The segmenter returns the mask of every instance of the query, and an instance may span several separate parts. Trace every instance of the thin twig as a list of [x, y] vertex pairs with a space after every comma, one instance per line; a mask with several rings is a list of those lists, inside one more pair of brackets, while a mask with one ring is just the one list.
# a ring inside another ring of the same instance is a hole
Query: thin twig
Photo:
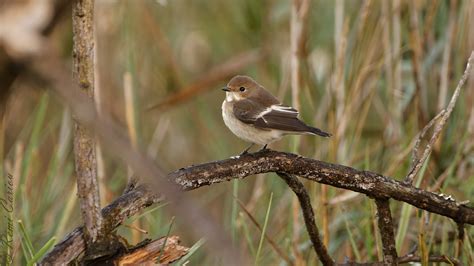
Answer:
[[420, 146], [422, 140], [428, 131], [428, 130], [432, 128], [438, 120], [441, 117], [445, 114], [446, 110], [442, 109], [433, 119], [429, 121], [429, 122], [422, 130], [417, 136], [416, 140], [413, 147], [412, 156], [412, 163], [414, 166], [416, 162], [419, 161], [418, 150], [419, 152], [419, 144]]
[[[423, 164], [420, 164], [421, 160], [419, 157], [419, 146], [424, 137], [428, 131], [429, 130], [433, 127], [440, 117], [441, 117], [445, 114], [446, 110], [444, 109], [443, 109], [432, 119], [429, 122], [422, 130], [417, 136], [413, 147], [412, 154], [412, 162], [411, 164], [412, 166], [409, 173], [406, 177], [404, 181], [404, 182], [408, 184], [412, 184], [415, 176], [416, 176], [419, 170]], [[428, 145], [425, 148], [424, 154], [426, 151], [427, 153]]]
[[[96, 149], [94, 137], [87, 132], [85, 127], [76, 120], [75, 124], [74, 139], [74, 144], [75, 166], [77, 181], [77, 194], [79, 198], [81, 213], [84, 221], [86, 234], [85, 235], [87, 244], [90, 245], [99, 240], [102, 226], [102, 218], [100, 212], [100, 208], [99, 185], [97, 179]], [[74, 79], [80, 89], [91, 98], [94, 98], [94, 44], [93, 27], [94, 1], [90, 0], [76, 1], [73, 5], [73, 74]]]
[[299, 181], [297, 177], [281, 172], [277, 172], [278, 176], [282, 178], [294, 192], [298, 198], [301, 208], [306, 226], [308, 233], [313, 245], [315, 251], [323, 265], [334, 265], [335, 263], [333, 259], [330, 256], [323, 242], [320, 237], [320, 233], [315, 221], [314, 212], [312, 207], [310, 198], [303, 184]]
[[395, 246], [395, 240], [393, 226], [393, 222], [389, 205], [389, 199], [374, 199], [377, 207], [377, 217], [378, 225], [382, 241], [383, 251], [384, 263], [388, 265], [397, 265], [397, 259], [398, 255]]
[[[443, 109], [436, 117], [441, 116], [440, 120], [436, 125], [432, 136], [425, 148], [422, 157], [416, 161], [409, 173], [406, 177], [404, 181], [405, 183], [410, 184], [412, 183], [414, 178], [418, 173], [422, 166], [425, 162], [431, 152], [433, 146], [439, 137], [442, 130], [447, 121], [451, 114], [454, 108], [462, 87], [467, 79], [470, 73], [474, 58], [474, 51], [472, 51], [467, 63], [465, 70], [458, 84], [448, 105], [445, 110]], [[417, 149], [418, 145], [415, 145], [416, 150]], [[427, 126], [430, 125], [430, 121]], [[416, 152], [414, 149], [414, 154]], [[441, 115], [439, 114], [444, 113]], [[425, 129], [422, 130], [425, 131]], [[420, 136], [421, 139], [421, 133]]]

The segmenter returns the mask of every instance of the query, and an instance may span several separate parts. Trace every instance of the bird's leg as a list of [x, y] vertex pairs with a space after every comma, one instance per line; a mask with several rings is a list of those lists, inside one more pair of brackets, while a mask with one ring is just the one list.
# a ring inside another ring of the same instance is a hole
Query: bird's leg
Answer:
[[249, 151], [252, 146], [253, 148], [254, 143], [253, 143], [243, 151], [240, 155], [241, 156], [249, 153], [247, 152]]
[[262, 149], [259, 150], [259, 152], [267, 150], [267, 145], [269, 144], [265, 144], [262, 148]]

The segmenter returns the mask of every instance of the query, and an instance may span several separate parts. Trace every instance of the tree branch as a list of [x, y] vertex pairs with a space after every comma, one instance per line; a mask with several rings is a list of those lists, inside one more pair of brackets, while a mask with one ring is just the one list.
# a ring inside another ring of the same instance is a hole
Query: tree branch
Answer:
[[180, 245], [180, 240], [178, 236], [171, 236], [167, 237], [163, 237], [159, 239], [151, 241], [148, 241], [142, 245], [129, 251], [127, 255], [119, 254], [116, 258], [112, 259], [115, 265], [150, 265], [150, 262], [156, 262], [160, 265], [168, 265], [176, 261], [181, 258], [189, 252], [189, 248]]
[[377, 207], [377, 211], [378, 225], [382, 240], [383, 248], [384, 259], [384, 263], [388, 265], [397, 265], [397, 257], [398, 257], [396, 249], [392, 218], [388, 199], [376, 199], [375, 202]]
[[[113, 231], [129, 217], [133, 216], [149, 206], [162, 201], [161, 197], [154, 194], [149, 190], [144, 187], [138, 187], [138, 188], [130, 191], [124, 194], [102, 210], [103, 223], [104, 233], [109, 233]], [[83, 226], [81, 226], [76, 228], [70, 233], [47, 254], [38, 265], [62, 265], [67, 264], [79, 256], [86, 249], [84, 238]]]
[[305, 178], [312, 181], [362, 193], [373, 198], [390, 198], [407, 203], [421, 209], [448, 217], [459, 223], [474, 224], [474, 208], [461, 204], [449, 197], [440, 195], [420, 189], [374, 172], [358, 170], [350, 167], [325, 162], [299, 156], [294, 154], [269, 150], [265, 150], [235, 158], [206, 163], [181, 169], [169, 174], [168, 178], [176, 183], [186, 190], [191, 190], [204, 186], [231, 180], [261, 173], [280, 172]]
[[[77, 193], [79, 200], [82, 217], [84, 221], [86, 241], [89, 246], [101, 239], [102, 219], [100, 212], [100, 207], [99, 188], [97, 180], [97, 172], [96, 149], [94, 137], [76, 120], [74, 129], [74, 145], [75, 169], [77, 181]], [[74, 79], [81, 91], [91, 98], [94, 98], [94, 65], [93, 61], [94, 57], [93, 21], [94, 5], [92, 0], [76, 0], [73, 5], [73, 75]]]
[[279, 172], [277, 174], [282, 178], [293, 191], [295, 193], [299, 200], [307, 230], [315, 251], [323, 265], [335, 265], [334, 260], [330, 256], [323, 242], [320, 237], [320, 233], [315, 221], [314, 212], [312, 207], [310, 198], [303, 184], [299, 181], [297, 177], [283, 173]]

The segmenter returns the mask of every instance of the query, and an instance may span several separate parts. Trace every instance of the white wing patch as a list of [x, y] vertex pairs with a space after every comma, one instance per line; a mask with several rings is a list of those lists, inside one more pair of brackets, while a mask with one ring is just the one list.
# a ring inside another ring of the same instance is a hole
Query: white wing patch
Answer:
[[300, 113], [295, 109], [293, 108], [288, 106], [278, 105], [273, 105], [272, 104], [271, 109], [276, 111], [279, 112], [289, 113], [298, 115]]
[[272, 109], [273, 108], [269, 107], [267, 108], [259, 114], [258, 114], [257, 118], [260, 118], [272, 111]]
[[291, 107], [280, 105], [273, 105], [267, 108], [258, 115], [257, 118], [261, 118], [265, 120], [264, 117], [266, 115], [272, 112], [288, 114], [296, 116], [300, 113], [297, 110]]

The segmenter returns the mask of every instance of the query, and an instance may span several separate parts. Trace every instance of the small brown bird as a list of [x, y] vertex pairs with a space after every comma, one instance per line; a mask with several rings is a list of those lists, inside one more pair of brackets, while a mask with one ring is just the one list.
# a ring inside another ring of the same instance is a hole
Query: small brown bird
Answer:
[[266, 149], [267, 145], [282, 138], [284, 135], [293, 134], [307, 134], [318, 135], [324, 137], [329, 137], [332, 135], [317, 128], [306, 125], [305, 123], [298, 119], [298, 111], [291, 107], [283, 105], [273, 95], [251, 78], [246, 76], [234, 76], [223, 90], [227, 93], [222, 105], [222, 115], [225, 124], [235, 135], [244, 140], [253, 143], [242, 154], [247, 153], [250, 148], [255, 144], [264, 145], [262, 150]]

